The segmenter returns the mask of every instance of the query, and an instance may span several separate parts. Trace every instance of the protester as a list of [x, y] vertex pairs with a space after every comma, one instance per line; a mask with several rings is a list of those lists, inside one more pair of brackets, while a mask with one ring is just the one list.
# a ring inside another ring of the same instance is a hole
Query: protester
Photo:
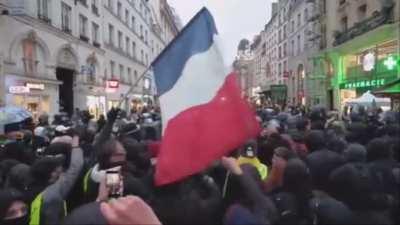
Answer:
[[320, 107], [309, 110], [292, 106], [289, 111], [259, 108], [260, 122], [264, 128], [257, 139], [249, 140], [229, 155], [234, 157], [224, 157], [198, 174], [194, 174], [174, 183], [158, 187], [154, 182], [158, 155], [162, 144], [159, 112], [150, 108], [128, 114], [118, 109], [111, 109], [106, 118], [102, 115], [93, 129], [93, 117], [85, 110], [74, 112], [74, 123], [70, 123], [65, 115], [57, 115], [51, 126], [47, 115], [40, 116], [38, 124], [30, 131], [12, 126], [7, 130], [0, 146], [0, 224], [27, 224], [69, 224], [222, 224], [399, 224], [399, 187], [400, 183], [399, 142], [399, 117], [395, 112], [387, 113], [362, 109], [340, 117], [337, 112], [331, 113]]
[[28, 207], [22, 194], [16, 190], [12, 189], [4, 189], [0, 191], [0, 221], [2, 225], [21, 225], [28, 224], [29, 220]]

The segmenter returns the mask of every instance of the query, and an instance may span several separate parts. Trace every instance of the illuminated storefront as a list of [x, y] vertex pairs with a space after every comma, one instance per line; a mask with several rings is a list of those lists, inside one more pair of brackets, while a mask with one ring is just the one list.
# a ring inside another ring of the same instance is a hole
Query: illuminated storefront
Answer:
[[59, 82], [41, 79], [33, 79], [35, 78], [27, 79], [19, 76], [8, 74], [5, 78], [6, 94], [5, 92], [6, 105], [12, 105], [22, 107], [26, 109], [32, 113], [34, 119], [37, 120], [40, 115], [45, 113], [51, 115], [58, 111], [57, 99], [58, 95], [58, 88]]
[[395, 80], [400, 77], [400, 63], [399, 46], [397, 38], [397, 32], [399, 32], [398, 24], [384, 25], [355, 38], [349, 40], [342, 44], [328, 50], [320, 54], [317, 58], [325, 65], [323, 73], [327, 79], [326, 84], [327, 106], [333, 108], [341, 110], [347, 101], [359, 97], [364, 93], [368, 91], [373, 91]]
[[356, 98], [360, 96], [367, 91], [372, 91], [393, 81], [397, 78], [399, 71], [399, 67], [397, 64], [400, 59], [397, 52], [397, 41], [388, 41], [352, 54], [348, 54], [342, 57], [343, 77], [337, 77], [339, 82], [334, 83], [339, 86], [333, 88], [339, 88], [340, 96], [340, 106], [342, 107], [344, 103], [351, 99]]
[[105, 96], [86, 96], [86, 98], [87, 108], [91, 115], [93, 115], [97, 120], [100, 116], [101, 115], [105, 115], [106, 111], [106, 100]]

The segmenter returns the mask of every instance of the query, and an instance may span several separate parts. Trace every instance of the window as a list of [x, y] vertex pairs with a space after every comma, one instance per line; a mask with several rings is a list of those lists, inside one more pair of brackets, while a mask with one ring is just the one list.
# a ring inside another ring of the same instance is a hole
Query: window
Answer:
[[300, 12], [297, 16], [297, 25], [300, 26], [301, 26], [301, 16]]
[[345, 18], [344, 16], [341, 20], [341, 25], [342, 31], [347, 31], [348, 27], [348, 20], [347, 15]]
[[128, 25], [129, 21], [129, 13], [128, 9], [125, 9], [125, 21]]
[[87, 37], [87, 26], [88, 20], [85, 16], [81, 15], [79, 15], [79, 19], [80, 31], [80, 35], [86, 37]]
[[125, 48], [126, 46], [126, 52], [129, 56], [130, 54], [130, 48], [131, 50], [130, 43], [130, 38], [128, 37], [127, 36], [125, 41], [126, 45]]
[[148, 32], [149, 31], [145, 30], [145, 39], [144, 37], [146, 44], [148, 41]]
[[285, 40], [286, 36], [287, 27], [285, 23], [283, 30], [283, 37]]
[[143, 39], [143, 27], [144, 26], [140, 25], [140, 38]]
[[283, 72], [287, 72], [287, 61], [284, 61]]
[[279, 48], [279, 58], [282, 58], [282, 50], [280, 45]]
[[148, 65], [149, 63], [148, 55], [146, 52], [145, 57], [145, 64]]
[[295, 41], [293, 40], [291, 40], [291, 55], [294, 56], [295, 54]]
[[98, 5], [98, 0], [92, 0], [92, 4], [91, 9], [92, 7], [92, 11], [95, 15], [99, 16]]
[[115, 46], [114, 39], [114, 29], [113, 25], [109, 24], [109, 44], [112, 44], [110, 45]]
[[115, 62], [114, 61], [110, 61], [110, 67], [111, 77], [114, 78], [115, 76]]
[[301, 40], [301, 36], [299, 34], [297, 37], [297, 55], [300, 54], [301, 48], [301, 42], [300, 44]]
[[144, 52], [145, 51], [141, 50], [141, 61], [143, 64], [144, 60]]
[[49, 15], [48, 6], [48, 0], [37, 0], [38, 11], [38, 15], [39, 19], [48, 19]]
[[134, 74], [134, 82], [136, 82], [138, 78], [138, 73], [135, 69]]
[[278, 68], [278, 72], [279, 76], [282, 76], [282, 65], [283, 64], [279, 63]]
[[125, 81], [124, 72], [124, 66], [120, 64], [119, 67], [119, 73], [120, 79], [123, 83]]
[[294, 32], [295, 28], [295, 22], [293, 19], [291, 22], [291, 32]]
[[132, 42], [132, 56], [136, 58], [136, 43], [134, 42]]
[[121, 31], [118, 31], [118, 48], [122, 50], [123, 48], [123, 44], [122, 41], [123, 43], [122, 37], [123, 39], [123, 35]]
[[118, 2], [117, 5], [117, 16], [120, 18], [122, 18], [122, 6], [121, 2]]
[[135, 18], [133, 15], [131, 18], [131, 28], [134, 32], [135, 30]]
[[367, 5], [365, 4], [361, 6], [358, 8], [358, 17], [359, 21], [361, 21], [365, 19], [366, 17], [367, 9]]
[[308, 9], [306, 8], [304, 12], [304, 22], [307, 23], [308, 19], [308, 15], [309, 17], [308, 13]]
[[94, 43], [99, 43], [99, 25], [95, 24], [97, 23], [92, 22], [92, 39]]
[[108, 8], [113, 12], [114, 12], [113, 1], [114, 0], [108, 0]]
[[61, 6], [62, 22], [62, 30], [68, 33], [71, 33], [71, 12], [72, 8], [68, 5], [63, 2], [61, 2]]
[[283, 52], [283, 56], [286, 57], [287, 55], [287, 43], [284, 43]]
[[282, 39], [282, 30], [279, 30], [279, 41], [283, 40]]
[[307, 43], [308, 45], [307, 41], [308, 39], [307, 38], [308, 34], [307, 36], [307, 30], [304, 30], [303, 39], [303, 52], [306, 48]]
[[87, 4], [87, 0], [79, 0], [80, 3], [87, 7], [88, 5]]
[[150, 43], [152, 53], [154, 54], [154, 42], [152, 39]]
[[133, 83], [132, 80], [131, 68], [129, 66], [127, 69], [127, 74], [129, 83], [133, 84], [131, 83]]

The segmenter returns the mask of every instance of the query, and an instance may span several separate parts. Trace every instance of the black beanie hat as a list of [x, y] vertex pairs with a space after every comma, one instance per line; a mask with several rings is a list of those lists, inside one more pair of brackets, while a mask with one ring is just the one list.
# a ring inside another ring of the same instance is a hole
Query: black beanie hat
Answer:
[[50, 178], [51, 174], [58, 166], [62, 166], [64, 161], [64, 157], [61, 157], [58, 156], [54, 157], [46, 157], [39, 159], [32, 165], [31, 170], [31, 174], [35, 180], [40, 181], [47, 182]]
[[2, 189], [4, 190], [0, 190], [0, 220], [1, 222], [4, 218], [8, 210], [8, 209], [14, 201], [24, 201], [23, 195], [18, 191], [14, 189]]

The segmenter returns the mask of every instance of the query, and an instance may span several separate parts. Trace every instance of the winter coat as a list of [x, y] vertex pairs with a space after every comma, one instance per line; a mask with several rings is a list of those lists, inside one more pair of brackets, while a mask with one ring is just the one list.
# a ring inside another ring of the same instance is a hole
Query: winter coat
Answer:
[[[41, 196], [40, 210], [36, 216], [39, 216], [40, 225], [55, 224], [60, 224], [62, 220], [65, 215], [65, 200], [68, 194], [74, 185], [78, 177], [83, 166], [83, 153], [81, 148], [76, 148], [71, 151], [71, 161], [69, 167], [65, 173], [53, 184], [49, 186], [37, 196]], [[34, 210], [32, 206], [31, 213], [31, 221], [33, 216], [32, 214]], [[35, 201], [34, 199], [33, 205]]]

